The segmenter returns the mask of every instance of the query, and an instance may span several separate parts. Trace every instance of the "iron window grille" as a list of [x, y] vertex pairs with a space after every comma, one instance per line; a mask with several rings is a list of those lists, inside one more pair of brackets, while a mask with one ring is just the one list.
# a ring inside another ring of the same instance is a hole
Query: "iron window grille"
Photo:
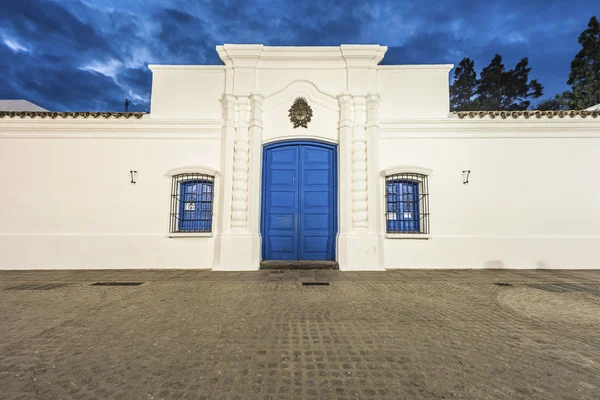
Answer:
[[427, 175], [415, 173], [400, 173], [386, 176], [386, 191], [385, 195], [386, 201], [386, 232], [398, 234], [429, 234], [429, 199]]
[[212, 229], [213, 203], [214, 195], [214, 176], [198, 173], [184, 173], [173, 176], [172, 180], [171, 197], [170, 228], [170, 233], [186, 233], [190, 232], [205, 233], [210, 233]]

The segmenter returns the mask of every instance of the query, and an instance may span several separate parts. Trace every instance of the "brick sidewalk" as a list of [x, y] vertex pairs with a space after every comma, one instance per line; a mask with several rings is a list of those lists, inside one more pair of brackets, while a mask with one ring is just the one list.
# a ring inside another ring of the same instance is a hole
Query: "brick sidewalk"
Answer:
[[[405, 270], [376, 273], [325, 271], [222, 273], [194, 270], [151, 271], [147, 270], [89, 271], [0, 271], [0, 398], [135, 399], [354, 399], [445, 398], [600, 399], [600, 331], [600, 271], [432, 270]], [[139, 286], [90, 286], [105, 281], [145, 282]], [[330, 286], [303, 286], [301, 282], [329, 282]]]

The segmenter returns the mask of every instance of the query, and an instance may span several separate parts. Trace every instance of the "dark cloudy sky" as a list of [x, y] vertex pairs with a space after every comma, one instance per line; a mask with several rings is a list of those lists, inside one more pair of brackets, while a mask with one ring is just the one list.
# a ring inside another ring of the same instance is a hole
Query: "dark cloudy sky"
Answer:
[[262, 43], [266, 45], [334, 45], [353, 43], [375, 43], [389, 46], [383, 64], [458, 63], [465, 55], [474, 58], [477, 71], [487, 65], [495, 53], [502, 54], [507, 67], [512, 68], [521, 57], [530, 57], [531, 77], [536, 78], [545, 86], [544, 99], [565, 90], [571, 61], [579, 49], [577, 39], [592, 15], [600, 16], [600, 2], [587, 0], [474, 0], [438, 1], [426, 0], [330, 1], [294, 0], [290, 2], [238, 0], [224, 1], [190, 0], [0, 0], [0, 99], [26, 99], [53, 111], [122, 111], [125, 97], [134, 101], [130, 109], [148, 111], [152, 76], [146, 64], [220, 64], [214, 46], [225, 43]]

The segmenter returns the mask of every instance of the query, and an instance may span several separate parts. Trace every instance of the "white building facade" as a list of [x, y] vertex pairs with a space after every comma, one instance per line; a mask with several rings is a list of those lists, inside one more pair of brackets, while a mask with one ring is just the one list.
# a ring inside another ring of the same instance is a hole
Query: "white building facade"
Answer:
[[0, 160], [2, 167], [0, 199], [0, 269], [206, 268], [226, 271], [258, 270], [263, 260], [336, 260], [341, 270], [382, 270], [394, 268], [596, 268], [600, 267], [600, 186], [595, 184], [600, 166], [600, 111], [449, 113], [449, 65], [379, 65], [387, 48], [377, 45], [344, 45], [337, 47], [270, 47], [259, 45], [226, 45], [216, 47], [224, 66], [149, 66], [153, 74], [151, 113], [78, 113], [0, 112]]

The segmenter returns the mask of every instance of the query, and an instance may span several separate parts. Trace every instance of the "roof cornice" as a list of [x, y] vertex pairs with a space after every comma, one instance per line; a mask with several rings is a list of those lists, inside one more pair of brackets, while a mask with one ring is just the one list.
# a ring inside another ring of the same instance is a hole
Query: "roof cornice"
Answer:
[[469, 111], [455, 112], [451, 113], [451, 116], [456, 116], [460, 119], [497, 119], [495, 118], [506, 119], [511, 118], [513, 119], [546, 118], [550, 119], [555, 117], [560, 118], [585, 118], [587, 117], [596, 118], [600, 117], [600, 110], [559, 110], [549, 111], [535, 110], [529, 111]]
[[147, 113], [141, 112], [48, 112], [32, 111], [8, 112], [0, 111], [0, 118], [20, 118], [22, 119], [27, 118], [31, 119], [36, 118], [46, 119], [44, 118], [53, 119], [61, 118], [63, 119], [70, 118], [93, 119], [101, 119], [99, 118], [108, 119], [140, 119]]

